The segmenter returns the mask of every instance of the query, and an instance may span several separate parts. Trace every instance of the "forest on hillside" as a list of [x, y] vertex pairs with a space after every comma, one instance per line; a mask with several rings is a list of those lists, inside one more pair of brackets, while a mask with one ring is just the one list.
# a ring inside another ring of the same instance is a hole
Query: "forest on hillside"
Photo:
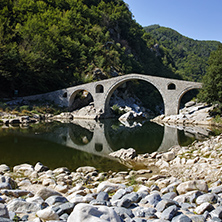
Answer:
[[96, 80], [95, 73], [98, 69], [102, 71], [103, 76], [98, 78], [108, 78], [116, 75], [120, 75], [134, 72], [161, 76], [177, 78], [172, 62], [168, 62], [169, 54], [157, 56], [157, 52], [151, 49], [156, 41], [133, 19], [132, 14], [123, 0], [14, 0], [0, 0], [0, 93], [1, 97], [12, 96], [15, 90], [19, 91], [19, 96], [41, 93], [92, 81]]
[[204, 41], [194, 40], [190, 38], [184, 36], [172, 29], [164, 27], [157, 25], [151, 25], [143, 28], [147, 31], [151, 37], [151, 38], [156, 39], [156, 43], [160, 45], [161, 49], [167, 51], [173, 62], [173, 64], [176, 69], [176, 74], [180, 75], [183, 79], [187, 80], [196, 81], [201, 81], [203, 77], [206, 73], [207, 67], [208, 66], [207, 62], [212, 51], [216, 51], [220, 43], [221, 42], [213, 41]]

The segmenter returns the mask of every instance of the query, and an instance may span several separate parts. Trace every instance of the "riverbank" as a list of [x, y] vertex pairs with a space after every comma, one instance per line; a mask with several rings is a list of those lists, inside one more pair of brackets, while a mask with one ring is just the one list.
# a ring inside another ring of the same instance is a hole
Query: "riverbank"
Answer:
[[179, 125], [177, 124], [184, 125], [189, 125], [194, 126], [198, 125], [213, 126], [222, 126], [221, 121], [219, 117], [219, 120], [215, 119], [212, 115], [213, 110], [216, 106], [206, 104], [204, 103], [196, 103], [195, 101], [191, 101], [187, 103], [186, 103], [184, 108], [179, 110], [179, 114], [177, 115], [169, 115], [171, 116], [160, 115], [151, 120], [151, 121], [162, 124], [175, 125]]
[[[144, 165], [143, 170], [136, 171], [132, 170], [117, 172], [99, 172], [93, 167], [81, 167], [72, 172], [65, 167], [54, 169], [50, 169], [39, 162], [34, 166], [27, 164], [23, 164], [16, 166], [11, 169], [4, 164], [0, 165], [0, 203], [1, 221], [19, 221], [18, 217], [23, 219], [23, 221], [73, 221], [78, 222], [91, 221], [158, 221], [162, 220], [169, 221], [219, 221], [222, 217], [221, 197], [222, 193], [222, 181], [221, 183], [222, 172], [221, 168], [222, 162], [222, 135], [200, 142], [195, 142], [191, 145], [187, 147], [172, 147], [170, 151], [163, 153], [156, 152], [149, 154], [137, 155], [133, 149], [119, 151], [119, 156], [120, 160]], [[112, 156], [117, 155], [116, 151]]]

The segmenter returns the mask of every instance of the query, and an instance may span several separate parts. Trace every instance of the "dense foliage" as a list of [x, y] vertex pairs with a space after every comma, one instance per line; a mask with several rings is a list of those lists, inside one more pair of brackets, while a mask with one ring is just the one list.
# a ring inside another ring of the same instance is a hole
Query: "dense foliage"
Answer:
[[135, 72], [170, 77], [175, 77], [173, 67], [163, 63], [163, 58], [150, 50], [150, 46], [155, 42], [133, 18], [126, 4], [121, 0], [14, 0], [0, 0], [0, 92], [1, 96], [13, 95], [14, 90], [18, 90], [19, 95], [27, 95], [37, 93], [50, 91], [93, 80], [93, 71], [97, 68], [101, 69], [107, 77], [111, 77], [113, 72], [124, 74]]
[[169, 54], [172, 59], [173, 65], [176, 69], [176, 73], [180, 75], [184, 80], [200, 81], [206, 72], [207, 65], [207, 61], [209, 57], [211, 52], [217, 49], [217, 48], [220, 43], [216, 41], [200, 41], [191, 39], [180, 34], [174, 30], [169, 28], [158, 26], [160, 25], [154, 25], [148, 26], [143, 28], [152, 36], [152, 38], [156, 39], [162, 50], [166, 50]]
[[222, 104], [222, 44], [220, 44], [217, 50], [211, 53], [208, 63], [209, 65], [207, 69], [207, 72], [203, 79], [203, 88], [199, 94], [199, 98], [203, 101], [210, 103], [213, 103]]

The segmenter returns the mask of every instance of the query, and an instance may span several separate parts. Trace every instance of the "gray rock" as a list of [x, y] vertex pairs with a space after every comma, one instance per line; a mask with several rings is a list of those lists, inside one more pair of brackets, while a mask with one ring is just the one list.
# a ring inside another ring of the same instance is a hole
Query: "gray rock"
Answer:
[[136, 207], [138, 208], [134, 209], [133, 213], [134, 213], [136, 217], [149, 217], [150, 219], [151, 215], [154, 219], [156, 217], [155, 212], [156, 214], [156, 209], [147, 207]]
[[134, 216], [133, 212], [132, 211], [132, 210], [124, 208], [125, 207], [115, 207], [113, 208], [116, 213], [123, 219], [128, 218], [133, 218]]
[[107, 192], [102, 192], [98, 193], [98, 194], [96, 198], [97, 201], [104, 201], [108, 200], [109, 196]]
[[162, 200], [161, 197], [158, 193], [154, 193], [149, 195], [148, 196], [143, 199], [142, 199], [141, 203], [145, 203], [144, 204], [148, 203], [154, 206], [155, 208], [157, 204]]
[[189, 203], [182, 203], [180, 204], [181, 208], [181, 209], [185, 210], [189, 210], [187, 209], [192, 208], [196, 207]]
[[44, 205], [45, 204], [44, 200], [40, 197], [36, 196], [28, 198], [25, 200], [30, 203], [36, 203], [40, 205]]
[[0, 174], [4, 174], [5, 172], [10, 171], [10, 168], [5, 164], [1, 164], [0, 167]]
[[162, 212], [163, 211], [170, 206], [174, 205], [179, 206], [179, 205], [176, 201], [170, 200], [164, 199], [166, 200], [162, 200], [159, 202], [158, 203], [156, 206], [156, 210], [159, 212]]
[[12, 222], [12, 220], [7, 218], [1, 217], [0, 218], [0, 222]]
[[7, 218], [9, 218], [9, 213], [7, 208], [5, 204], [4, 206], [4, 204], [0, 203], [0, 217]]
[[137, 193], [133, 192], [128, 194], [127, 194], [124, 196], [122, 198], [117, 204], [118, 207], [124, 207], [129, 208], [133, 203], [137, 203], [140, 199], [139, 200], [139, 195]]
[[68, 218], [67, 222], [74, 222], [72, 221], [79, 222], [94, 222], [92, 221], [101, 222], [106, 222], [104, 221], [111, 222], [121, 222], [121, 219], [113, 209], [105, 206], [92, 206], [88, 204], [81, 203], [77, 205], [76, 205], [73, 211]]
[[61, 219], [59, 220], [66, 221], [67, 221], [69, 216], [69, 214], [65, 213], [66, 214], [62, 214], [59, 218]]
[[150, 189], [151, 193], [153, 191], [160, 191], [160, 188], [156, 185], [155, 184], [151, 186]]
[[172, 222], [192, 222], [192, 220], [187, 216], [183, 214], [180, 214], [180, 215], [173, 217]]
[[66, 167], [58, 167], [60, 168], [55, 168], [57, 169], [53, 170], [53, 173], [58, 174], [56, 175], [60, 174], [64, 174], [62, 173], [69, 174], [70, 174], [70, 170]]
[[206, 202], [203, 203], [195, 209], [195, 212], [200, 215], [201, 214], [202, 214], [206, 211], [210, 212], [210, 211], [214, 210], [214, 208], [210, 203]]
[[202, 195], [197, 197], [196, 202], [196, 204], [200, 205], [201, 204], [207, 202], [212, 203], [210, 204], [217, 203], [217, 197], [216, 195], [211, 193], [206, 193], [208, 194], [204, 194]]
[[177, 186], [177, 190], [179, 194], [183, 194], [189, 192], [187, 191], [199, 190], [205, 192], [209, 191], [208, 190], [208, 186], [207, 183], [203, 180], [195, 180], [191, 181], [188, 181], [184, 182]]
[[45, 188], [40, 189], [36, 194], [35, 196], [39, 196], [40, 197], [44, 200], [46, 200], [48, 197], [56, 195], [57, 196], [62, 196], [61, 194], [51, 189], [47, 188], [43, 187]]
[[33, 194], [26, 190], [4, 190], [0, 191], [3, 192], [1, 193], [9, 196], [13, 196], [17, 198], [23, 196], [27, 196], [28, 195], [33, 196]]
[[71, 199], [70, 202], [73, 203], [77, 204], [80, 203], [89, 203], [94, 200], [94, 196], [91, 194], [87, 194], [86, 196], [82, 196], [78, 195]]
[[111, 206], [111, 205], [110, 201], [104, 201], [106, 200], [100, 201], [96, 200], [92, 200], [92, 202], [91, 200], [89, 204], [94, 205], [98, 205]]
[[172, 200], [178, 195], [174, 192], [170, 192], [165, 194], [162, 196], [162, 199], [172, 199]]
[[127, 194], [127, 190], [125, 189], [120, 189], [113, 195], [111, 200], [114, 201], [120, 199], [126, 194]]
[[213, 217], [209, 220], [207, 221], [212, 222], [221, 222], [222, 220], [220, 218], [216, 217]]
[[202, 215], [193, 215], [191, 217], [190, 215], [190, 219], [193, 221], [191, 222], [204, 222], [205, 221], [205, 217]]
[[170, 220], [175, 216], [178, 211], [178, 210], [177, 206], [174, 205], [169, 207], [163, 211], [160, 217], [162, 218], [160, 219]]
[[24, 213], [36, 212], [41, 209], [41, 206], [39, 204], [33, 203], [29, 203], [23, 200], [18, 199], [14, 199], [8, 203], [7, 206], [8, 210], [11, 211], [21, 213], [21, 212]]
[[147, 222], [147, 220], [142, 218], [134, 218], [129, 221], [131, 222]]
[[97, 193], [101, 192], [102, 191], [108, 192], [106, 191], [113, 192], [119, 190], [117, 189], [125, 188], [126, 186], [122, 184], [120, 184], [112, 183], [108, 181], [104, 181], [100, 183], [97, 188]]
[[200, 191], [192, 191], [185, 194], [185, 195], [190, 203], [195, 203], [197, 198], [205, 193], [202, 192]]
[[12, 177], [5, 176], [0, 176], [0, 183], [9, 183], [11, 185], [12, 189], [15, 189], [17, 187], [17, 183], [15, 182], [16, 181], [11, 178]]
[[33, 171], [34, 170], [32, 165], [28, 164], [19, 164], [21, 165], [17, 165], [13, 167], [13, 172], [19, 173], [17, 172], [23, 172], [28, 170], [29, 172], [29, 170]]
[[96, 171], [96, 168], [95, 167], [87, 166], [83, 166], [85, 167], [80, 167], [76, 169], [76, 172], [81, 172], [85, 174]]
[[52, 220], [59, 220], [59, 218], [58, 214], [54, 211], [52, 207], [47, 207], [49, 208], [46, 208], [42, 210], [37, 211], [36, 214], [40, 219], [45, 221]]
[[132, 148], [124, 149], [123, 148], [119, 150], [111, 153], [109, 155], [113, 157], [122, 159], [127, 160], [132, 159], [136, 156], [136, 152], [135, 149]]
[[146, 191], [141, 191], [136, 193], [138, 194], [140, 199], [142, 199], [146, 197], [146, 196], [150, 194]]
[[35, 164], [34, 170], [38, 172], [39, 174], [39, 172], [43, 172], [49, 170], [49, 168], [48, 167], [43, 165], [42, 163], [38, 162], [37, 164], [36, 162], [36, 166]]
[[186, 103], [185, 106], [187, 108], [188, 108], [195, 105], [197, 103], [194, 101], [190, 101]]
[[0, 183], [0, 187], [1, 191], [3, 189], [12, 189], [11, 185], [10, 184], [5, 182], [6, 183]]
[[29, 215], [26, 215], [22, 216], [21, 220], [24, 221], [28, 221]]
[[214, 186], [211, 190], [211, 192], [217, 194], [222, 193], [222, 185], [219, 186], [215, 187]]
[[75, 204], [73, 203], [68, 202], [66, 203], [65, 203], [55, 207], [53, 207], [53, 210], [60, 216], [66, 213], [66, 214], [70, 215], [73, 210], [75, 206]]
[[57, 204], [62, 204], [68, 202], [68, 201], [65, 197], [61, 196], [51, 196], [49, 197], [44, 201], [50, 206]]
[[175, 153], [171, 151], [167, 152], [166, 152], [162, 154], [162, 158], [166, 161], [168, 162], [174, 159], [175, 157]]
[[214, 210], [210, 212], [211, 217], [216, 217], [222, 219], [222, 206], [218, 207]]

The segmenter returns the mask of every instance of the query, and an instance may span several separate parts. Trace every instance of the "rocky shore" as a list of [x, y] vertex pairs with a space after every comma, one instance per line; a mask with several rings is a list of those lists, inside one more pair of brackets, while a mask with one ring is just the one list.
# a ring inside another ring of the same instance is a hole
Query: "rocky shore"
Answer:
[[191, 102], [186, 103], [184, 108], [179, 110], [179, 114], [178, 115], [174, 115], [166, 116], [163, 114], [152, 119], [152, 121], [159, 123], [168, 124], [173, 124], [192, 125], [216, 125], [213, 121], [213, 117], [210, 115], [210, 111], [212, 111], [214, 107], [203, 103], [197, 103], [194, 101], [189, 101]]
[[221, 179], [222, 175], [222, 135], [200, 142], [196, 142], [187, 147], [172, 147], [170, 151], [163, 153], [155, 153], [139, 155], [132, 148], [127, 150], [122, 149], [116, 152], [111, 154], [123, 161], [127, 161], [132, 164], [139, 164], [143, 165], [143, 169], [137, 171], [133, 170], [118, 172], [99, 172], [93, 167], [79, 167], [75, 172], [71, 172], [65, 167], [58, 168], [53, 170], [42, 164], [37, 162], [35, 166], [28, 164], [23, 164], [15, 166], [11, 169], [5, 164], [0, 165], [0, 221], [68, 221], [83, 222], [94, 221], [103, 222], [107, 221], [118, 222], [124, 221], [129, 222], [162, 221], [222, 221], [222, 183]]

